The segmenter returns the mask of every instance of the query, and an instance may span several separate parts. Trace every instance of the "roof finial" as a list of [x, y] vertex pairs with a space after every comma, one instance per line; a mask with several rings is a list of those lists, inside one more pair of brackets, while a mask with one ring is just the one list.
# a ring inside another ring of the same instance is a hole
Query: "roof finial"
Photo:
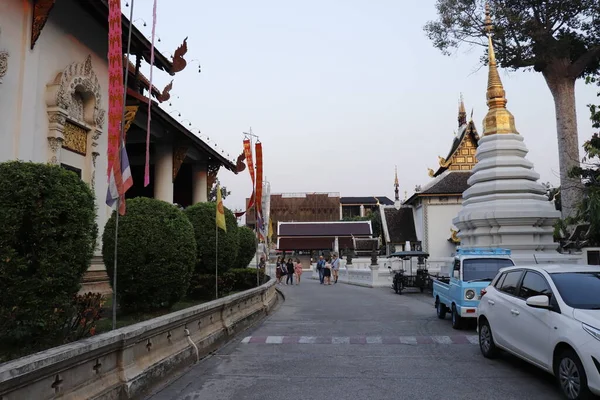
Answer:
[[490, 12], [489, 2], [486, 2], [485, 11], [485, 26], [488, 38], [488, 46], [489, 68], [487, 92], [486, 98], [489, 110], [484, 120], [484, 127], [483, 136], [485, 136], [499, 133], [504, 134], [519, 134], [516, 130], [513, 116], [506, 108], [507, 101], [505, 96], [505, 92], [499, 75], [492, 39], [492, 33], [493, 27]]
[[466, 119], [466, 112], [464, 104], [464, 101], [462, 93], [460, 95], [459, 107], [458, 118], [458, 124], [459, 128], [467, 122]]
[[398, 201], [399, 199], [399, 183], [397, 171], [397, 166], [395, 166], [395, 179], [394, 183], [395, 191], [395, 200]]

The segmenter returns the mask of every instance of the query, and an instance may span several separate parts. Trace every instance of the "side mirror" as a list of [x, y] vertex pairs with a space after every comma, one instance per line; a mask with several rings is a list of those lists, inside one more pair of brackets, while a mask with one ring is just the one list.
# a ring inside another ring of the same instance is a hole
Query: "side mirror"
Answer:
[[550, 309], [550, 301], [548, 296], [544, 295], [537, 295], [539, 296], [534, 296], [530, 297], [526, 300], [526, 304], [531, 307], [534, 308]]

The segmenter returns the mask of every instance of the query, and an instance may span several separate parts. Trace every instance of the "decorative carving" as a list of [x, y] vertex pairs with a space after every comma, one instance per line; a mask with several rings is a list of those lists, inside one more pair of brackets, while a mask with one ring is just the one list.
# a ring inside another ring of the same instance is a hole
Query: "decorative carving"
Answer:
[[91, 180], [90, 184], [93, 192], [95, 189], [95, 173], [97, 165], [97, 158], [99, 155], [99, 153], [97, 152], [92, 152], [92, 163], [93, 167], [91, 176]]
[[458, 234], [458, 230], [455, 230], [451, 228], [450, 230], [451, 232], [451, 236], [449, 240], [451, 242], [455, 244], [460, 244], [460, 238], [456, 235]]
[[[2, 84], [2, 78], [6, 75], [8, 68], [8, 60], [9, 54], [8, 52], [4, 50], [0, 50], [0, 84]], [[0, 32], [1, 34], [1, 29]]]
[[173, 75], [176, 73], [182, 71], [186, 67], [187, 63], [183, 56], [187, 53], [187, 36], [183, 42], [181, 46], [176, 49], [174, 53], [172, 67], [169, 74]]
[[48, 19], [50, 13], [54, 5], [55, 0], [34, 0], [33, 14], [32, 15], [31, 47], [32, 51]]
[[[100, 128], [103, 126], [105, 111], [100, 108], [102, 101], [102, 90], [98, 79], [92, 67], [91, 57], [89, 54], [83, 63], [79, 63], [75, 62], [71, 64], [62, 72], [58, 74], [52, 83], [48, 85], [48, 98], [47, 105], [50, 107], [57, 107], [64, 110], [71, 116], [76, 112], [79, 104], [74, 104], [74, 99], [79, 99], [74, 93], [79, 93], [79, 98], [86, 100], [83, 105], [82, 116], [82, 121], [90, 125], [96, 125]], [[93, 98], [94, 101], [87, 101], [88, 98]]]
[[239, 173], [245, 170], [246, 166], [245, 161], [245, 154], [243, 151], [238, 157], [237, 159], [236, 168], [237, 173]]
[[59, 164], [60, 153], [60, 149], [62, 146], [63, 139], [61, 138], [53, 137], [49, 137], [48, 139], [49, 145], [52, 155], [50, 159], [50, 164], [57, 165]]
[[172, 81], [168, 84], [167, 84], [160, 95], [156, 96], [157, 100], [161, 103], [170, 99], [170, 91], [172, 90], [173, 86], [173, 81]]
[[430, 168], [426, 168], [428, 169], [428, 173], [429, 177], [434, 177], [435, 172], [434, 171], [434, 170]]
[[55, 123], [53, 124], [65, 125], [66, 121], [66, 119], [65, 115], [62, 114], [57, 112], [54, 112], [49, 114], [49, 121], [51, 124]]
[[87, 130], [67, 121], [64, 127], [64, 132], [63, 134], [64, 138], [62, 146], [67, 149], [82, 155], [86, 155], [87, 151]]
[[188, 146], [182, 146], [184, 145], [174, 148], [173, 155], [173, 165], [172, 178], [174, 182], [175, 180], [183, 162], [186, 157], [188, 150]]
[[139, 107], [139, 106], [135, 105], [137, 106], [126, 106], [125, 121], [124, 134], [126, 135], [131, 125], [134, 120]]
[[92, 147], [96, 148], [98, 146], [98, 142], [97, 142], [99, 138], [100, 137], [102, 132], [101, 131], [97, 129], [94, 133], [92, 137]]

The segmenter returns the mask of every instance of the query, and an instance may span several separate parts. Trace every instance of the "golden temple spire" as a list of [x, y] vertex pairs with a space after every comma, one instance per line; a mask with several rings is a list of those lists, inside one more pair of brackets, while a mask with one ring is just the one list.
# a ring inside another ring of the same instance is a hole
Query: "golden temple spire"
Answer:
[[492, 25], [489, 2], [486, 6], [485, 26], [487, 31], [488, 41], [489, 73], [486, 99], [489, 110], [484, 120], [484, 124], [483, 136], [495, 134], [518, 134], [515, 126], [514, 117], [506, 108], [507, 100], [505, 96], [505, 92], [499, 74], [492, 39]]
[[466, 121], [467, 116], [464, 104], [464, 102], [462, 92], [460, 95], [459, 107], [458, 116], [458, 123], [459, 129], [462, 125], [466, 124], [467, 120]]

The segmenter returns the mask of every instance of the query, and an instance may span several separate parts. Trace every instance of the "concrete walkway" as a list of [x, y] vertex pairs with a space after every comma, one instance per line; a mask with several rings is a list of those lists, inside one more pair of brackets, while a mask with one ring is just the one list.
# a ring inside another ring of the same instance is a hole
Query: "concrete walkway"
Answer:
[[307, 278], [298, 286], [281, 286], [287, 300], [260, 325], [246, 332], [212, 356], [202, 361], [148, 399], [154, 400], [297, 399], [315, 400], [336, 399], [426, 399], [445, 400], [456, 399], [549, 400], [561, 398], [552, 377], [508, 355], [494, 361], [484, 359], [480, 354], [474, 330], [454, 331], [449, 320], [437, 320], [431, 296], [414, 292], [396, 296], [390, 289], [373, 289], [339, 284], [326, 287]]

